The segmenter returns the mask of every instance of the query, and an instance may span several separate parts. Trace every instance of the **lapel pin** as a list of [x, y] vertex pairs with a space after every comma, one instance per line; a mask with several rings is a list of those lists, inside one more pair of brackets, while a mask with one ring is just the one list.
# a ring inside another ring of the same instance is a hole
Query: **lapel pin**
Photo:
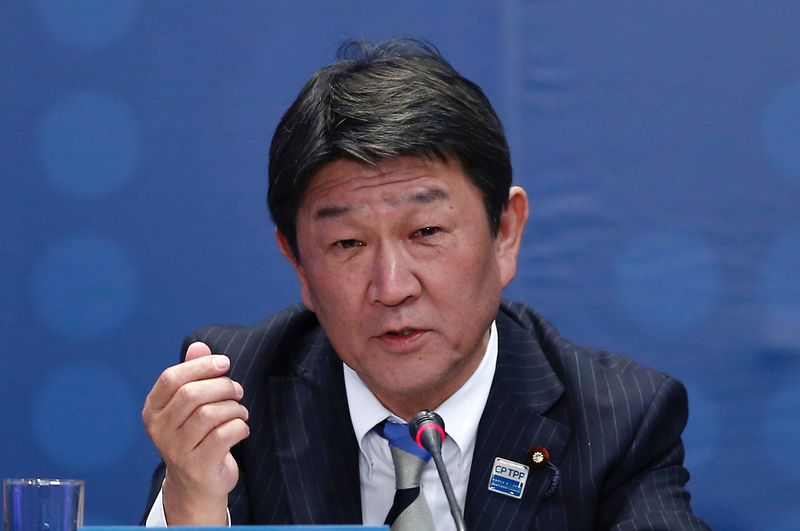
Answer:
[[554, 494], [560, 482], [560, 473], [557, 467], [550, 461], [549, 454], [546, 448], [539, 446], [532, 446], [526, 453], [526, 457], [525, 461], [533, 470], [549, 468], [553, 473], [550, 485], [544, 494], [543, 498], [548, 498]]
[[488, 487], [489, 490], [495, 492], [519, 499], [522, 497], [525, 486], [528, 476], [529, 466], [502, 458], [496, 457], [494, 463]]

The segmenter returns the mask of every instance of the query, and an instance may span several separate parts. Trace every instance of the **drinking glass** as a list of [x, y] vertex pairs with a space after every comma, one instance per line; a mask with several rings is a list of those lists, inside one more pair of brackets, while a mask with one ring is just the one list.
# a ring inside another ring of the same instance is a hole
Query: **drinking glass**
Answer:
[[3, 485], [4, 531], [76, 531], [78, 526], [83, 526], [84, 496], [84, 482], [80, 480], [64, 479], [40, 479], [5, 479]]

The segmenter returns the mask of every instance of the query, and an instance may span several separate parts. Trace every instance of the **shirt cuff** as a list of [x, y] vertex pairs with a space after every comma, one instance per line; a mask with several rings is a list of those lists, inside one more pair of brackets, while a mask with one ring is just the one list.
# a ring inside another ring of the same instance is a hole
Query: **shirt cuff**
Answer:
[[[163, 504], [162, 488], [159, 492], [149, 513], [145, 523], [146, 527], [168, 527], [166, 520]], [[227, 519], [227, 527], [231, 527], [231, 521], [229, 509], [226, 507]]]

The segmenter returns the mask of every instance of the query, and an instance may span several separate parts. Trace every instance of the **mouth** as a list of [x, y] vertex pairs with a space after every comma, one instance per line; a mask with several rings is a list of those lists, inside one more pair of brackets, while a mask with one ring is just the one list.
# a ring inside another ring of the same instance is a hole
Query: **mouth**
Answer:
[[394, 350], [405, 351], [409, 349], [414, 349], [418, 347], [422, 338], [426, 334], [427, 330], [413, 327], [403, 327], [384, 331], [378, 338], [384, 346]]
[[420, 330], [412, 328], [405, 328], [398, 330], [393, 330], [387, 331], [384, 335], [395, 337], [407, 337], [417, 332], [420, 332]]

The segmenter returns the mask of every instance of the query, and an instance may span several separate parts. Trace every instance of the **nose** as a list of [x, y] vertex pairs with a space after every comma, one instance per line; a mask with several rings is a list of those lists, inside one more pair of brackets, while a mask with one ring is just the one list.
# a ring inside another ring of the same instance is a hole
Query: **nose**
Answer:
[[367, 293], [371, 301], [388, 306], [396, 306], [410, 299], [418, 298], [421, 293], [422, 285], [413, 268], [413, 261], [401, 247], [384, 244], [376, 250], [371, 267], [372, 271]]

